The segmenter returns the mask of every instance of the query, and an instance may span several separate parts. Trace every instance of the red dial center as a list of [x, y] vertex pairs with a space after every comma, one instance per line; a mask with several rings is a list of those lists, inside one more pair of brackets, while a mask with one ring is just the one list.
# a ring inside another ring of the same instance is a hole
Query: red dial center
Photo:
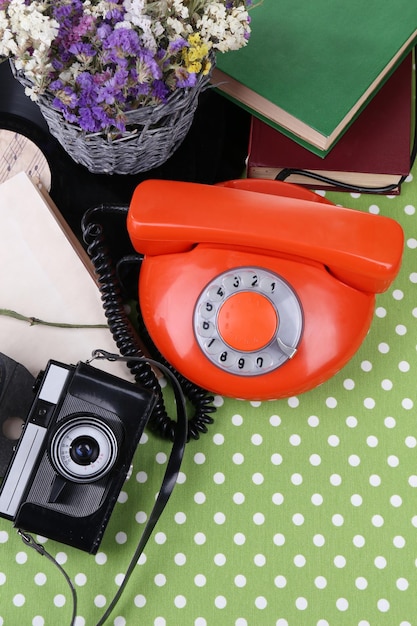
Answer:
[[219, 310], [217, 323], [219, 332], [223, 340], [231, 347], [238, 351], [247, 352], [261, 350], [273, 339], [277, 331], [279, 321], [276, 309], [269, 299], [259, 293], [242, 291], [231, 296], [226, 300]]

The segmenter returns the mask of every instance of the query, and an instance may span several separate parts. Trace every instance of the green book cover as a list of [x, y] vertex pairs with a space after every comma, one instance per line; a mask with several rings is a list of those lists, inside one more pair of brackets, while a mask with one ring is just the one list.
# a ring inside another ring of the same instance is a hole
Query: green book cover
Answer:
[[417, 41], [417, 0], [351, 0], [347, 2], [343, 0], [264, 0], [259, 3], [254, 0], [254, 5], [250, 11], [252, 32], [248, 45], [240, 50], [217, 55], [217, 65], [211, 82], [226, 95], [260, 118], [318, 154], [326, 154]]

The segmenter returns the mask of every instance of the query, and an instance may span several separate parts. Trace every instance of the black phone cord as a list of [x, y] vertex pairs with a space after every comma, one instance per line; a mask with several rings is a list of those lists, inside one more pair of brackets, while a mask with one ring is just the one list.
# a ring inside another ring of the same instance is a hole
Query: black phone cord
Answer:
[[[104, 228], [99, 217], [108, 214], [120, 215], [126, 219], [128, 210], [127, 206], [101, 205], [88, 210], [83, 217], [81, 227], [88, 254], [93, 264], [108, 325], [120, 354], [125, 357], [141, 357], [145, 356], [126, 310], [114, 263], [105, 239]], [[183, 392], [194, 408], [194, 415], [189, 418], [187, 440], [199, 439], [200, 435], [208, 431], [208, 425], [214, 422], [212, 415], [217, 409], [212, 405], [214, 398], [207, 391], [197, 386], [178, 372], [158, 353], [156, 358], [172, 371], [178, 379]], [[145, 362], [127, 361], [127, 365], [138, 384], [157, 393], [158, 398], [148, 426], [162, 437], [173, 441], [175, 437], [176, 421], [170, 418], [167, 412], [158, 379], [151, 367]]]

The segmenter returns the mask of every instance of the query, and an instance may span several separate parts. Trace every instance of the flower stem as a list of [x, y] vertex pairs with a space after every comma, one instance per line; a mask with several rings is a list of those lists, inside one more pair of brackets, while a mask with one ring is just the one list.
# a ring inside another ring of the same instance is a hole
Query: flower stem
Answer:
[[63, 328], [82, 329], [90, 328], [99, 329], [108, 328], [107, 324], [70, 324], [66, 323], [45, 321], [35, 317], [31, 317], [23, 315], [15, 311], [8, 309], [0, 309], [0, 315], [10, 317], [22, 321], [28, 322], [30, 326], [37, 325], [43, 325], [53, 327]]

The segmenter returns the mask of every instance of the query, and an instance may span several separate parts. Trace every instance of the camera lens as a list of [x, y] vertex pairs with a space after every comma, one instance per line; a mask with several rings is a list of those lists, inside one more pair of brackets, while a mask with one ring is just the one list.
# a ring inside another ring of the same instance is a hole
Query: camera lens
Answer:
[[83, 415], [72, 415], [70, 419], [58, 425], [50, 441], [49, 452], [50, 459], [57, 472], [65, 478], [75, 482], [85, 482], [97, 480], [107, 474], [113, 466], [117, 458], [118, 446], [116, 437], [112, 429], [104, 422], [93, 416]]
[[91, 437], [85, 436], [81, 436], [74, 440], [70, 448], [70, 455], [73, 461], [81, 465], [87, 465], [96, 461], [99, 455], [100, 450], [96, 440]]

